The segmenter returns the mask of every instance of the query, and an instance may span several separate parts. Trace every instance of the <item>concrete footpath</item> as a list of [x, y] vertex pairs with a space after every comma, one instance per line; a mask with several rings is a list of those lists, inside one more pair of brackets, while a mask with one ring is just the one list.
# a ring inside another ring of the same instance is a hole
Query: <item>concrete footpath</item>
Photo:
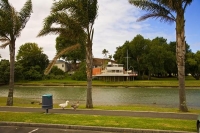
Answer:
[[[141, 117], [160, 118], [169, 118], [174, 119], [193, 120], [197, 120], [198, 115], [197, 114], [189, 113], [173, 113], [153, 112], [143, 111], [139, 112], [129, 111], [118, 111], [114, 110], [110, 111], [106, 110], [97, 110], [87, 109], [89, 110], [83, 109], [79, 109], [76, 111], [75, 111], [71, 109], [50, 109], [49, 108], [48, 113], [53, 113], [72, 114], [76, 114], [95, 115], [114, 116], [120, 116], [137, 117]], [[136, 133], [188, 133], [190, 132], [179, 131], [175, 131], [155, 130], [140, 129], [120, 128], [104, 127], [84, 126], [69, 125], [51, 124], [46, 124], [26, 123], [22, 123], [16, 122], [12, 123], [8, 122], [0, 122], [0, 126], [29, 126], [33, 127], [33, 126], [49, 128], [56, 128], [75, 129], [87, 130], [111, 132]], [[27, 108], [13, 107], [9, 107], [5, 106], [7, 107], [0, 107], [0, 112], [36, 112], [40, 113], [45, 112], [47, 111], [41, 108]]]

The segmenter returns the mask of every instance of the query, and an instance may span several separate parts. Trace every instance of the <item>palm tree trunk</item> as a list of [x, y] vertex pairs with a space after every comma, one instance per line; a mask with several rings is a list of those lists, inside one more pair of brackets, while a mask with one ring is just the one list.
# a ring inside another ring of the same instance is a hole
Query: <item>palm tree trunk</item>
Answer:
[[13, 99], [14, 85], [14, 73], [15, 59], [15, 42], [13, 41], [12, 40], [10, 46], [9, 44], [10, 56], [10, 77], [9, 86], [9, 90], [7, 100], [7, 106], [13, 106]]
[[90, 44], [87, 44], [86, 49], [86, 64], [87, 80], [87, 95], [86, 108], [93, 108], [92, 95], [92, 69], [93, 65], [92, 50], [92, 44], [88, 43]]
[[179, 88], [179, 110], [183, 112], [187, 112], [188, 110], [186, 102], [185, 85], [185, 33], [184, 29], [185, 25], [184, 15], [184, 11], [182, 10], [177, 13], [176, 28], [176, 43], [177, 41], [176, 50], [176, 54], [177, 62], [178, 72]]

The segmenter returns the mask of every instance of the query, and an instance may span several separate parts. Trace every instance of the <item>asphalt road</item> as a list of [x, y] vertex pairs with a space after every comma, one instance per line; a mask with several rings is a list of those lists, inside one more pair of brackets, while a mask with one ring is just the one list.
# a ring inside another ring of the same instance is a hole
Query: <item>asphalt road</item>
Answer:
[[0, 133], [103, 133], [101, 132], [106, 133], [113, 133], [111, 132], [97, 131], [81, 130], [64, 129], [52, 128], [48, 128], [32, 127], [26, 127], [10, 126], [0, 126]]
[[[75, 111], [72, 109], [49, 109], [48, 112], [51, 113], [55, 113], [72, 114], [78, 114], [93, 115], [97, 115], [114, 116], [121, 116], [138, 117], [143, 117], [160, 118], [167, 118], [178, 119], [193, 120], [197, 120], [198, 114], [188, 113], [173, 113], [167, 112], [169, 113], [157, 112], [152, 112], [146, 111], [140, 112], [142, 111], [137, 112], [133, 111], [122, 111], [110, 110], [112, 111], [104, 110], [93, 110], [77, 109], [77, 111]], [[6, 107], [0, 107], [0, 111], [21, 112], [38, 112], [40, 113], [45, 112], [47, 111], [41, 108], [28, 108], [12, 107], [8, 107], [4, 106]]]

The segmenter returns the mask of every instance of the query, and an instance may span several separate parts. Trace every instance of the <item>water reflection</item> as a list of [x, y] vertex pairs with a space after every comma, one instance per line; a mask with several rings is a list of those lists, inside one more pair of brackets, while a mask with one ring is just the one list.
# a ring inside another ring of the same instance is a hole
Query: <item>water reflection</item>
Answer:
[[[176, 88], [135, 88], [105, 87], [93, 87], [93, 100], [94, 104], [107, 105], [119, 105], [140, 104], [154, 104], [164, 106], [172, 106], [176, 107], [178, 106], [179, 98], [178, 89]], [[14, 93], [14, 97], [33, 99], [41, 100], [43, 94], [52, 94], [54, 103], [58, 103], [67, 100], [71, 101], [75, 101], [79, 100], [84, 102], [86, 99], [86, 87], [16, 87]], [[200, 89], [195, 88], [191, 88], [186, 90], [187, 96], [187, 103], [189, 107], [200, 107]], [[2, 87], [1, 85], [0, 90], [0, 97], [7, 97], [8, 89], [8, 87]]]

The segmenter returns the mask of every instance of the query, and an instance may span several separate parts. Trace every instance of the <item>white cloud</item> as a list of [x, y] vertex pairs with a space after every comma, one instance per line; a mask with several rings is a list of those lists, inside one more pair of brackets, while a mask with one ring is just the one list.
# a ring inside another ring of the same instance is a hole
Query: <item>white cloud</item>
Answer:
[[110, 54], [114, 54], [114, 52], [118, 46], [123, 45], [123, 43], [127, 40], [131, 39], [136, 33], [137, 35], [137, 31], [141, 29], [142, 25], [136, 24], [136, 20], [138, 12], [134, 7], [128, 4], [128, 1], [122, 0], [113, 1], [109, 0], [102, 0], [100, 1], [99, 2], [99, 14], [95, 24], [95, 31], [94, 40], [93, 53], [95, 57], [103, 57], [102, 52], [103, 49], [107, 49], [110, 53]]

